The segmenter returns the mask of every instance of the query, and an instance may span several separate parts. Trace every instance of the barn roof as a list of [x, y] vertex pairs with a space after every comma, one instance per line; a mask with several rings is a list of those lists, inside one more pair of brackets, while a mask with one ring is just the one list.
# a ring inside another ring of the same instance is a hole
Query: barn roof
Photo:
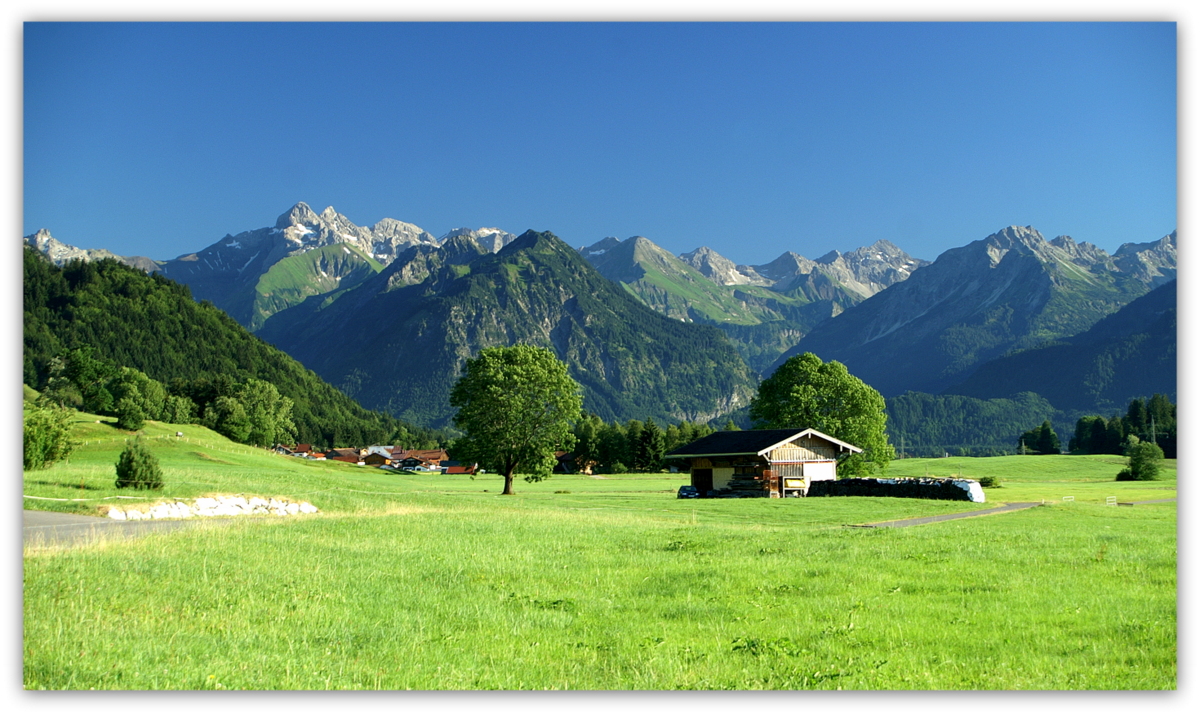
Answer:
[[814, 429], [797, 430], [793, 429], [773, 429], [771, 430], [747, 430], [715, 432], [707, 436], [669, 452], [665, 456], [669, 458], [747, 455], [762, 455], [785, 443], [809, 436], [819, 438], [852, 452], [862, 452], [860, 448], [820, 432]]

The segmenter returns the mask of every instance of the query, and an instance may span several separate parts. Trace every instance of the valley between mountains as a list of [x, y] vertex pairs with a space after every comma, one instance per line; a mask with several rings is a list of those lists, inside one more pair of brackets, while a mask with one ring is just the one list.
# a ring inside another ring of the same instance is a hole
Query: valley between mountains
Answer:
[[[390, 219], [360, 227], [330, 207], [319, 213], [299, 202], [269, 226], [227, 236], [200, 250], [168, 260], [117, 256], [103, 249], [79, 249], [41, 230], [24, 241], [60, 267], [73, 259], [112, 259], [185, 285], [196, 300], [208, 302], [364, 406], [422, 426], [446, 427], [452, 414], [447, 395], [464, 361], [485, 347], [523, 342], [552, 348], [584, 389], [584, 408], [605, 420], [740, 421], [759, 381], [790, 356], [807, 351], [841, 363], [888, 398], [892, 441], [908, 437], [909, 445], [974, 450], [1012, 444], [1020, 432], [1048, 418], [1067, 429], [1078, 415], [1122, 411], [1129, 399], [1161, 393], [1175, 400], [1175, 233], [1143, 243], [1126, 243], [1113, 254], [1063, 235], [1048, 240], [1032, 227], [1010, 226], [945, 252], [931, 261], [911, 256], [884, 238], [845, 254], [833, 251], [813, 260], [789, 251], [765, 265], [742, 265], [705, 247], [676, 256], [644, 237], [610, 238], [573, 248], [550, 232], [458, 229], [438, 238], [411, 223]], [[965, 433], [961, 427], [983, 414], [1005, 415]], [[941, 438], [917, 423], [948, 422]]]

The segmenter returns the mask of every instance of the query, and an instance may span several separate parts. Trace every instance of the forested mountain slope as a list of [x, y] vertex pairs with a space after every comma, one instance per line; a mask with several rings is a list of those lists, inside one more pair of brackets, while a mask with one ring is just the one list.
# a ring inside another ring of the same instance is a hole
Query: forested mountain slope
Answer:
[[238, 381], [251, 377], [268, 381], [293, 401], [293, 418], [300, 441], [345, 445], [383, 443], [405, 434], [408, 427], [389, 415], [366, 410], [281, 351], [265, 343], [211, 304], [194, 302], [188, 288], [160, 275], [150, 275], [112, 260], [90, 262], [74, 261], [59, 269], [30, 247], [24, 251], [24, 383], [39, 389], [45, 384], [50, 360], [62, 351], [92, 345], [99, 356], [117, 365], [135, 368], [164, 383], [178, 377], [188, 379], [226, 375]]
[[1177, 350], [1176, 281], [1172, 281], [1129, 303], [1117, 312], [1101, 320], [1088, 330], [1055, 344], [1011, 354], [985, 363], [965, 381], [946, 389], [945, 393], [983, 398], [1008, 397], [1020, 392], [1035, 392], [1050, 401], [1057, 409], [1105, 414], [1124, 408], [1131, 399], [1162, 393], [1174, 401], [1177, 394]]

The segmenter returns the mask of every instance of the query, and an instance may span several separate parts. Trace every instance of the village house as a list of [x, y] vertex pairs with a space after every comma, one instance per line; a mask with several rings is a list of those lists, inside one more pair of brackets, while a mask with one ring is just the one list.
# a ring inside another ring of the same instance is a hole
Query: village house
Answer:
[[394, 446], [388, 445], [373, 445], [366, 448], [364, 453], [364, 457], [371, 454], [377, 454], [390, 460], [392, 454], [395, 450]]
[[692, 484], [702, 496], [744, 496], [761, 497], [806, 496], [810, 483], [820, 480], [836, 480], [837, 455], [847, 452], [860, 453], [862, 449], [812, 429], [772, 429], [716, 432], [665, 454], [666, 459], [682, 460], [689, 470]]
[[394, 466], [407, 469], [430, 470], [440, 471], [441, 463], [449, 459], [449, 455], [444, 449], [428, 450], [411, 450], [399, 449], [391, 452], [391, 459]]
[[392, 460], [387, 456], [382, 455], [378, 452], [372, 451], [362, 457], [361, 463], [370, 466], [388, 466], [392, 465]]
[[358, 449], [348, 448], [337, 448], [326, 451], [326, 460], [338, 461], [355, 464], [362, 464], [362, 457]]

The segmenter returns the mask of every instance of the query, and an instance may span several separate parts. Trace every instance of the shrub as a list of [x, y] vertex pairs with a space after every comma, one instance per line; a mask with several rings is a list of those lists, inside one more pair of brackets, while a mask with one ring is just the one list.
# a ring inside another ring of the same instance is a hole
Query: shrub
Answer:
[[1125, 454], [1128, 459], [1127, 468], [1118, 474], [1117, 481], [1146, 481], [1158, 479], [1159, 463], [1164, 457], [1162, 449], [1152, 442], [1144, 442], [1134, 435], [1130, 435], [1126, 443]]
[[127, 443], [116, 464], [117, 479], [114, 485], [118, 488], [152, 489], [157, 490], [163, 488], [162, 474], [157, 459], [144, 445], [139, 438]]
[[39, 401], [38, 405], [28, 405], [23, 416], [23, 469], [32, 470], [41, 469], [67, 457], [76, 445], [69, 439], [70, 423], [74, 410], [58, 407], [46, 401]]
[[1001, 484], [999, 478], [994, 476], [983, 476], [978, 480], [981, 487], [990, 488], [1000, 488]]

